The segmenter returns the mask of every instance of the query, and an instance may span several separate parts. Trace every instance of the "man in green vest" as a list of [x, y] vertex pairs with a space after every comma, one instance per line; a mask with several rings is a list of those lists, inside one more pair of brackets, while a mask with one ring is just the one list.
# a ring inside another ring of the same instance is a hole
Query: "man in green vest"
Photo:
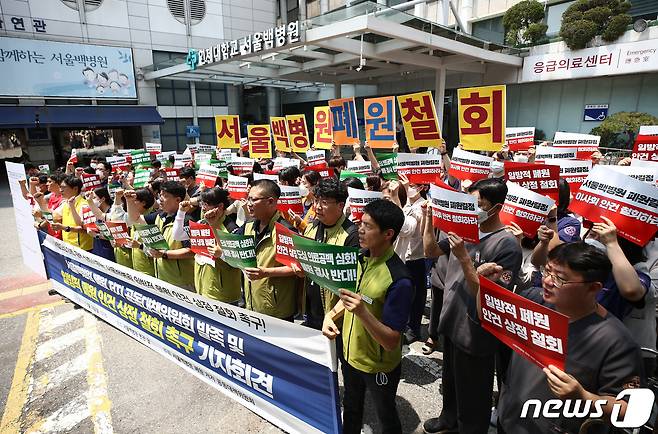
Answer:
[[[167, 181], [161, 184], [160, 201], [161, 211], [141, 216], [136, 208], [128, 201], [129, 224], [141, 223], [154, 224], [160, 229], [169, 246], [168, 250], [159, 250], [149, 249], [148, 254], [154, 258], [155, 277], [159, 279], [188, 290], [194, 291], [194, 254], [191, 250], [189, 240], [185, 241], [175, 240], [173, 230], [174, 221], [181, 201], [186, 198], [186, 188], [178, 181]], [[189, 220], [189, 216], [185, 222], [186, 227]]]
[[[323, 334], [332, 340], [342, 333], [344, 361], [343, 366], [344, 386], [343, 411], [343, 433], [361, 433], [365, 393], [369, 390], [384, 433], [401, 433], [402, 429], [395, 402], [401, 371], [401, 338], [406, 326], [414, 294], [413, 285], [405, 265], [394, 252], [393, 244], [403, 225], [404, 216], [400, 208], [391, 202], [384, 200], [376, 200], [365, 206], [364, 213], [358, 233], [360, 245], [364, 250], [359, 257], [357, 285], [356, 292], [341, 290], [340, 300], [325, 317], [323, 325]], [[344, 312], [342, 330], [338, 329], [334, 321]]]
[[290, 267], [281, 265], [275, 258], [276, 252], [275, 241], [276, 237], [275, 224], [280, 223], [290, 229], [294, 230], [277, 209], [277, 205], [281, 192], [279, 186], [272, 181], [263, 179], [255, 181], [249, 191], [247, 201], [248, 212], [252, 220], [247, 222], [237, 233], [255, 237], [257, 268], [248, 268], [244, 270], [247, 278], [244, 282], [243, 286], [246, 308], [255, 311], [292, 322], [296, 313], [296, 302], [297, 286], [300, 281]]

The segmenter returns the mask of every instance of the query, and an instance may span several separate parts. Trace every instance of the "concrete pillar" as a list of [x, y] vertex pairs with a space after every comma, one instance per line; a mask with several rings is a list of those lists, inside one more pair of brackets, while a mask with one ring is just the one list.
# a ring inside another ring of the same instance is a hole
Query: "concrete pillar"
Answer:
[[329, 4], [329, 0], [320, 0], [320, 14], [322, 15], [329, 12], [329, 8], [330, 8]]
[[281, 112], [281, 94], [279, 88], [271, 87], [266, 87], [267, 103], [267, 118], [266, 120], [272, 117], [280, 116]]
[[339, 83], [335, 83], [334, 86], [334, 99], [338, 99], [342, 98], [342, 85]]
[[287, 23], [287, 0], [279, 0], [279, 13], [281, 21], [281, 25]]
[[[190, 85], [191, 97], [191, 101], [193, 113], [193, 125], [198, 125], [198, 110], [196, 98], [195, 86], [195, 82], [191, 80]], [[195, 137], [195, 143], [199, 144], [201, 140], [197, 137], [196, 139]]]
[[463, 32], [468, 34], [472, 34], [472, 28], [471, 21], [473, 18], [474, 0], [463, 0], [460, 8], [459, 13], [462, 23], [464, 26]]
[[434, 98], [437, 115], [439, 125], [443, 130], [444, 97], [445, 95], [446, 70], [445, 68], [441, 68], [436, 70], [435, 81], [435, 94]]
[[298, 18], [300, 22], [304, 22], [306, 19], [307, 14], [306, 7], [306, 0], [298, 0], [298, 7], [299, 9]]

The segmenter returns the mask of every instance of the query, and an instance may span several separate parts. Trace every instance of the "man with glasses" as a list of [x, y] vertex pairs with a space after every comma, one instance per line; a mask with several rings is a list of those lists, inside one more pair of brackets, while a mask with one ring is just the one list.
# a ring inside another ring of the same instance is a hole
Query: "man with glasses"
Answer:
[[277, 205], [281, 192], [279, 186], [272, 181], [263, 179], [253, 182], [248, 194], [247, 203], [248, 212], [252, 220], [247, 222], [237, 233], [255, 237], [257, 268], [248, 268], [244, 269], [247, 279], [243, 281], [243, 286], [246, 308], [255, 311], [292, 322], [296, 313], [296, 297], [298, 280], [290, 267], [282, 266], [275, 259], [276, 252], [275, 241], [276, 237], [275, 224], [280, 223], [290, 229], [294, 230], [277, 209]]
[[[314, 190], [315, 198], [314, 204], [316, 216], [312, 223], [306, 229], [303, 235], [319, 242], [340, 246], [359, 247], [358, 230], [357, 226], [344, 215], [343, 211], [348, 194], [346, 188], [335, 178], [322, 178]], [[315, 283], [306, 278], [306, 294], [305, 299], [306, 315], [305, 326], [320, 330], [326, 313], [338, 302], [338, 297], [328, 290], [321, 288]], [[295, 270], [298, 276], [303, 277], [303, 271]]]

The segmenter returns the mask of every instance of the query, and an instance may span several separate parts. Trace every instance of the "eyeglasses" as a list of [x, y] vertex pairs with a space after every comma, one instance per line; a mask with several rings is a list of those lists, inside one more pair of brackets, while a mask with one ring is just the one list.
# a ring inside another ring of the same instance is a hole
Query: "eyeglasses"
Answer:
[[249, 204], [254, 204], [254, 203], [264, 199], [268, 199], [271, 197], [265, 197], [255, 198], [249, 197], [246, 199], [246, 203]]
[[550, 277], [554, 287], [559, 288], [567, 284], [574, 283], [591, 283], [591, 281], [567, 281], [561, 278], [553, 273], [549, 271], [544, 267], [540, 267], [540, 271], [542, 278]]
[[325, 200], [315, 199], [314, 202], [315, 207], [318, 208], [324, 208], [322, 209], [329, 207], [330, 205], [334, 205], [337, 204], [337, 201], [329, 201]]

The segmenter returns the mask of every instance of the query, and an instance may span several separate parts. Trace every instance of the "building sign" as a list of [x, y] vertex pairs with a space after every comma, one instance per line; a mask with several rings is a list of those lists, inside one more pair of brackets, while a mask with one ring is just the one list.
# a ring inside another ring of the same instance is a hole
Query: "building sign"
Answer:
[[658, 70], [658, 39], [627, 43], [613, 44], [574, 51], [569, 51], [531, 56], [524, 58], [522, 77], [521, 82], [567, 79], [609, 75], [628, 74]]
[[47, 33], [47, 21], [41, 18], [21, 16], [10, 14], [5, 14], [0, 17], [0, 30], [21, 32], [28, 33], [41, 33], [43, 34]]
[[586, 104], [584, 110], [584, 114], [583, 121], [602, 121], [606, 119], [608, 114], [609, 104]]
[[200, 136], [200, 127], [195, 125], [187, 125], [186, 128], [186, 137], [189, 138], [199, 138]]
[[33, 96], [87, 98], [133, 99], [137, 97], [136, 91], [132, 53], [130, 48], [55, 42], [39, 40], [0, 37], [0, 77], [20, 77], [20, 80], [0, 80], [0, 95], [13, 96]]
[[220, 43], [204, 49], [194, 50], [189, 50], [186, 61], [192, 71], [199, 67], [209, 65], [233, 59], [242, 56], [256, 54], [262, 51], [270, 50], [276, 48], [280, 48], [300, 41], [299, 28], [299, 21], [295, 21], [284, 25], [275, 27], [248, 35], [243, 38]]

